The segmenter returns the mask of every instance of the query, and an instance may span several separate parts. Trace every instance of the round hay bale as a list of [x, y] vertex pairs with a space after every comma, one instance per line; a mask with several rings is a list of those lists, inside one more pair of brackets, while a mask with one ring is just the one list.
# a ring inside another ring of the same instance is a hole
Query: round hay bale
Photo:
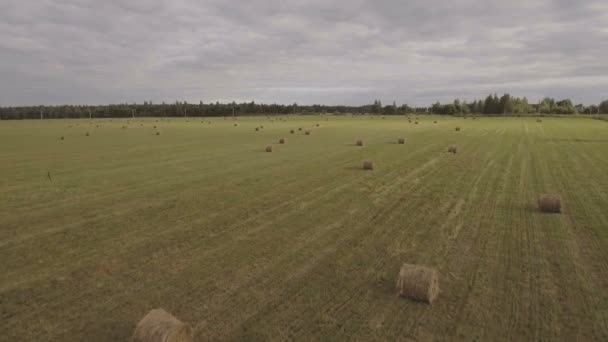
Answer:
[[317, 122], [316, 127], [320, 127], [320, 123], [319, 125]]
[[157, 128], [156, 124], [155, 126], [153, 126], [154, 129], [158, 129]]
[[173, 316], [162, 309], [154, 309], [149, 312], [137, 325], [131, 342], [193, 342], [193, 335], [192, 328], [187, 324], [183, 323]]
[[449, 153], [454, 153], [455, 155], [458, 151], [458, 149], [457, 145], [449, 145], [448, 150]]
[[255, 131], [259, 131], [259, 127], [257, 127], [256, 126]]
[[85, 136], [89, 137], [87, 136], [90, 136], [90, 134], [91, 133], [87, 132], [86, 131]]
[[64, 140], [64, 136], [62, 136], [61, 135], [60, 140]]
[[271, 152], [273, 151], [273, 147], [270, 145], [265, 148], [265, 152]]
[[234, 125], [232, 126], [237, 127], [238, 125], [238, 123], [234, 123]]
[[418, 125], [418, 121], [413, 122], [417, 125]]
[[561, 198], [559, 195], [551, 194], [541, 194], [538, 199], [538, 205], [541, 212], [552, 213], [561, 213], [561, 209], [562, 205], [561, 202]]
[[405, 144], [405, 138], [399, 138], [398, 140], [398, 144]]
[[364, 144], [362, 140], [357, 140], [356, 142], [356, 146], [364, 146]]
[[541, 119], [537, 119], [536, 122], [540, 123], [543, 121]]
[[455, 130], [455, 131], [459, 131], [462, 129], [460, 127], [456, 127]]
[[158, 137], [160, 134], [160, 132], [157, 131], [156, 134]]
[[306, 130], [308, 131], [305, 131], [305, 135], [310, 135], [310, 131]]
[[364, 161], [362, 166], [363, 170], [374, 170], [375, 166], [373, 161]]
[[294, 129], [290, 130], [290, 134], [294, 134], [296, 132], [293, 130]]
[[437, 271], [428, 267], [404, 263], [401, 268], [397, 278], [396, 288], [399, 296], [418, 301], [426, 302], [432, 304], [439, 293], [439, 275]]
[[301, 126], [299, 129], [298, 127], [298, 131], [302, 131], [302, 130]]
[[282, 144], [286, 144], [287, 142], [286, 138], [281, 138], [280, 140], [279, 138], [279, 143]]
[[437, 124], [437, 121], [432, 122], [435, 124]]

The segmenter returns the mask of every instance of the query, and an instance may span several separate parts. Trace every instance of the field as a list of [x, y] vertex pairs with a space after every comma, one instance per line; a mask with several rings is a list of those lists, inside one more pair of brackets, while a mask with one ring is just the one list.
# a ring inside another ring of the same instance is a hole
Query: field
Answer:
[[[387, 118], [319, 116], [297, 117], [281, 121], [262, 118], [218, 119], [176, 119], [13, 121], [0, 123], [0, 341], [128, 341], [138, 320], [151, 308], [162, 307], [194, 328], [196, 340], [448, 340], [489, 341], [608, 340], [608, 121], [573, 118], [487, 118], [420, 117], [417, 125], [402, 117]], [[395, 296], [395, 278], [403, 261], [433, 267], [439, 271], [441, 292], [433, 306]], [[543, 214], [535, 208], [539, 193], [560, 193], [564, 204], [562, 214]], [[375, 171], [363, 171], [362, 161], [374, 160]], [[458, 154], [446, 153], [449, 144], [458, 144]], [[363, 139], [365, 147], [355, 147], [356, 139]], [[287, 145], [277, 144], [280, 137], [287, 137]], [[273, 153], [263, 152], [267, 145], [273, 145]]]

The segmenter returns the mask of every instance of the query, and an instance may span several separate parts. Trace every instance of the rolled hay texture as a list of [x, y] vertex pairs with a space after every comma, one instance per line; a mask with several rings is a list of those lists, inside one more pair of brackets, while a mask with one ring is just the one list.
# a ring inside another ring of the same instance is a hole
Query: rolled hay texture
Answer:
[[373, 161], [364, 161], [362, 166], [363, 170], [374, 170], [375, 166]]
[[432, 304], [439, 293], [439, 275], [437, 271], [428, 267], [404, 263], [401, 268], [397, 278], [396, 287], [399, 296], [418, 301], [426, 302]]
[[267, 152], [272, 152], [273, 150], [273, 149], [271, 145], [270, 145], [266, 147], [265, 150]]
[[458, 149], [457, 145], [449, 145], [448, 150], [449, 153], [454, 153], [455, 155], [458, 151]]
[[362, 140], [357, 140], [356, 142], [356, 146], [364, 146], [364, 144]]
[[187, 324], [183, 323], [173, 316], [162, 309], [154, 309], [149, 312], [137, 325], [131, 342], [193, 342], [193, 335], [192, 328]]
[[398, 140], [398, 144], [405, 144], [405, 138], [399, 138]]
[[541, 194], [538, 199], [538, 205], [541, 212], [554, 213], [561, 213], [561, 206], [562, 208], [561, 198], [559, 195], [551, 194]]
[[455, 130], [455, 131], [459, 131], [462, 129], [460, 127], [456, 127]]
[[279, 138], [279, 143], [282, 144], [286, 144], [287, 142], [286, 138], [281, 138], [280, 140]]

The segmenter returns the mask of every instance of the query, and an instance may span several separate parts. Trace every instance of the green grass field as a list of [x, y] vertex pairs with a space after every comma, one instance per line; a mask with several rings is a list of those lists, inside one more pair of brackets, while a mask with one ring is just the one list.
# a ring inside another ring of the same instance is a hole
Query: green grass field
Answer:
[[[151, 309], [160, 306], [194, 327], [196, 340], [452, 340], [483, 341], [564, 340], [573, 341], [608, 340], [608, 121], [571, 118], [495, 118], [464, 119], [421, 116], [418, 125], [399, 118], [313, 116], [274, 121], [264, 118], [240, 118], [235, 128], [232, 120], [171, 119], [97, 120], [15, 121], [0, 123], [0, 341], [129, 341], [136, 323]], [[433, 267], [439, 271], [441, 292], [433, 306], [395, 297], [395, 278], [403, 261]], [[564, 205], [562, 214], [539, 214], [535, 204], [539, 193], [561, 193]], [[362, 161], [374, 160], [375, 171], [362, 171]], [[458, 144], [459, 154], [447, 154], [449, 144]], [[355, 147], [357, 138], [365, 141], [365, 147]], [[396, 143], [400, 136], [408, 139], [403, 146]], [[273, 145], [273, 153], [264, 153], [266, 145]], [[277, 144], [280, 137], [289, 139], [286, 145]], [[309, 137], [296, 129], [311, 130]]]

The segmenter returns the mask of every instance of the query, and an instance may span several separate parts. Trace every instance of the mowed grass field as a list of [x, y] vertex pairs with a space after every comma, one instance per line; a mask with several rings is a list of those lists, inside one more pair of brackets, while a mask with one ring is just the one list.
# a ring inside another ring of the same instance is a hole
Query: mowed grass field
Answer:
[[[13, 121], [0, 124], [0, 341], [129, 341], [137, 322], [152, 308], [162, 307], [194, 328], [196, 340], [409, 340], [608, 341], [608, 122], [573, 118], [495, 118], [466, 119], [420, 116], [417, 125], [402, 117], [390, 118], [311, 116], [272, 121], [266, 118], [239, 118], [237, 128], [232, 119], [176, 119]], [[432, 306], [396, 297], [395, 279], [403, 262], [435, 267], [440, 273], [440, 294]], [[535, 202], [539, 193], [558, 193], [564, 202], [562, 214], [538, 213]], [[363, 160], [375, 161], [375, 171], [362, 171]], [[446, 153], [449, 144], [458, 144], [458, 155]], [[287, 145], [277, 144], [280, 137], [288, 138]], [[363, 139], [365, 147], [354, 146], [357, 139]], [[273, 153], [263, 152], [267, 145], [273, 145]], [[407, 139], [403, 146], [396, 143], [401, 136]]]

